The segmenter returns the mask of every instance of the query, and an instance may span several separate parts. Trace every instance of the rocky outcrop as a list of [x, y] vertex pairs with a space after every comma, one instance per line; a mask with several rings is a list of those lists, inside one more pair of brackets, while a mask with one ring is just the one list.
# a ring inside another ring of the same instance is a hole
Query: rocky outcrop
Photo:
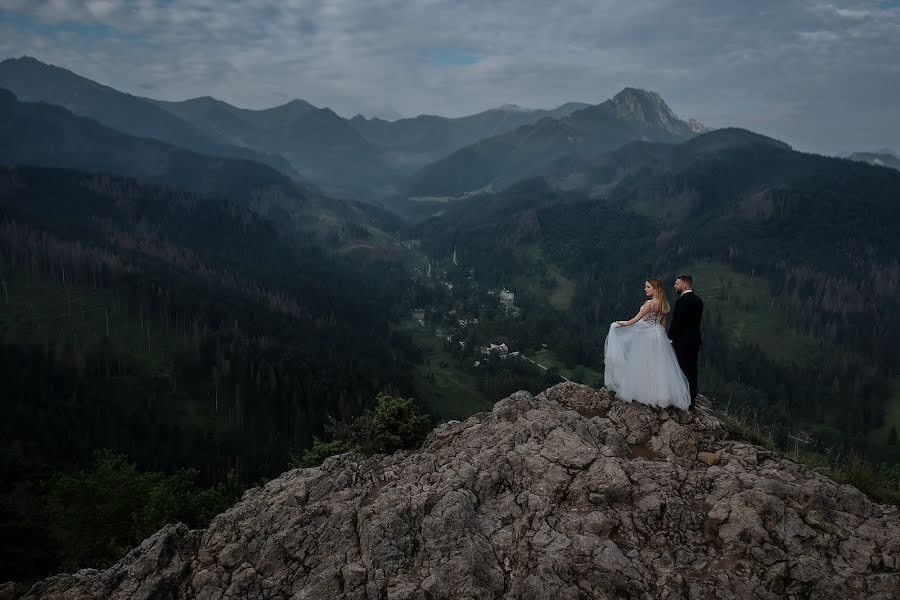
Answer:
[[110, 569], [57, 576], [33, 586], [27, 598], [194, 598], [397, 599], [554, 598], [819, 598], [897, 598], [900, 593], [900, 517], [896, 508], [874, 504], [855, 488], [839, 484], [767, 450], [730, 438], [723, 424], [705, 407], [691, 413], [618, 402], [603, 391], [565, 382], [536, 396], [521, 391], [497, 403], [491, 412], [437, 427], [419, 450], [386, 456], [343, 455], [326, 460], [321, 467], [292, 471], [248, 493], [232, 509], [217, 517], [206, 531], [191, 531], [180, 525], [166, 527]]

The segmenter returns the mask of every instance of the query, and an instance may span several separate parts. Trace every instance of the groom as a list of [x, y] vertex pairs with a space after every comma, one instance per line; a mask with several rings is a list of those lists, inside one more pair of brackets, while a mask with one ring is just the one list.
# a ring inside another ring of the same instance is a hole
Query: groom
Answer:
[[703, 301], [692, 291], [692, 277], [686, 274], [677, 276], [674, 287], [679, 296], [672, 309], [668, 334], [679, 364], [689, 384], [691, 400], [689, 409], [693, 409], [697, 391], [697, 371], [698, 355], [701, 344], [700, 324], [703, 310]]

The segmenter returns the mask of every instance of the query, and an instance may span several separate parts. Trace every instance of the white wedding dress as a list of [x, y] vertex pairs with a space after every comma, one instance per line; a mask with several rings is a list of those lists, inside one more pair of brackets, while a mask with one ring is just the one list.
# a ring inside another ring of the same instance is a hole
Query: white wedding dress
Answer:
[[651, 303], [649, 312], [640, 320], [629, 326], [619, 327], [615, 322], [611, 324], [605, 344], [605, 387], [611, 391], [615, 391], [618, 398], [657, 407], [675, 406], [682, 409], [688, 409], [690, 402], [689, 384], [679, 365], [665, 329], [661, 323], [662, 315], [653, 311]]

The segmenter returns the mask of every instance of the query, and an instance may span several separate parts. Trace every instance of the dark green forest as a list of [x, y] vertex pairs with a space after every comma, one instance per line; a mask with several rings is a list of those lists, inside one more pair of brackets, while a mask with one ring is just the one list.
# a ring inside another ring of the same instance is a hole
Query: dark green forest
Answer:
[[[173, 474], [179, 469], [195, 469], [198, 488], [215, 488], [233, 480], [243, 487], [283, 471], [291, 451], [308, 445], [330, 415], [346, 420], [372, 404], [377, 393], [410, 389], [408, 361], [387, 322], [393, 304], [412, 285], [400, 261], [387, 252], [366, 254], [329, 252], [315, 239], [304, 242], [291, 223], [281, 227], [225, 200], [136, 182], [125, 178], [42, 168], [3, 168], [0, 173], [0, 371], [4, 385], [0, 409], [5, 417], [0, 425], [7, 465], [4, 513], [15, 522], [22, 507], [47, 496], [47, 477], [88, 467], [99, 449], [126, 455], [142, 471]], [[23, 571], [0, 573], [0, 578], [26, 578], [44, 573]], [[0, 563], [13, 569], [14, 557], [4, 556]]]

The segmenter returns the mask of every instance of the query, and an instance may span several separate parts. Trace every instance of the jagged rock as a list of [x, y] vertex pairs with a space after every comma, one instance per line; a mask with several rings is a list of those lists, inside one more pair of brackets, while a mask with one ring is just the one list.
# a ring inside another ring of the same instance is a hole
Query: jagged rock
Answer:
[[[20, 589], [18, 585], [14, 582], [7, 582], [0, 585], [0, 600], [12, 600], [18, 596]], [[1, 96], [0, 100], [2, 100]]]
[[56, 576], [35, 585], [26, 597], [45, 598], [64, 598], [71, 600], [102, 598], [127, 598], [136, 600], [161, 598], [178, 587], [190, 571], [192, 561], [198, 550], [199, 532], [190, 530], [183, 524], [167, 526], [146, 540], [110, 569], [103, 571], [84, 569], [74, 574]]
[[[32, 587], [27, 598], [305, 598], [382, 599], [471, 598], [773, 598], [896, 598], [900, 592], [900, 518], [897, 508], [875, 504], [859, 492], [758, 447], [727, 438], [726, 428], [705, 408], [692, 413], [617, 402], [604, 391], [565, 382], [536, 396], [521, 391], [497, 403], [491, 412], [437, 428], [419, 450], [386, 456], [344, 455], [328, 459], [318, 468], [295, 470], [250, 491], [230, 510], [216, 518], [206, 531], [189, 531], [182, 525], [162, 529], [112, 568], [53, 577]], [[697, 462], [697, 449], [717, 454], [720, 463], [710, 466]]]

